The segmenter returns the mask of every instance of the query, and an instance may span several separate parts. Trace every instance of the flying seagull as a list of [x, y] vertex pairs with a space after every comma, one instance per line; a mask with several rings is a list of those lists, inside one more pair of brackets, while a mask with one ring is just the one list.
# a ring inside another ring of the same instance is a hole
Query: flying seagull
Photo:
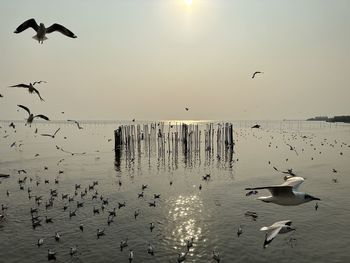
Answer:
[[184, 109], [187, 111], [189, 111], [189, 108], [187, 107]]
[[9, 87], [25, 88], [27, 88], [29, 93], [32, 94], [34, 92], [38, 95], [41, 101], [44, 101], [41, 96], [38, 90], [34, 88], [34, 86], [35, 84], [46, 83], [46, 81], [37, 81], [32, 83], [26, 84], [19, 84], [11, 86]]
[[258, 129], [262, 126], [258, 124], [255, 125], [251, 127], [253, 129], [254, 128]]
[[29, 115], [28, 120], [27, 118], [27, 123], [25, 123], [30, 125], [33, 122], [34, 118], [39, 118], [43, 119], [47, 121], [49, 121], [49, 118], [44, 115], [38, 114], [40, 115], [35, 115], [35, 116], [32, 114], [28, 108], [22, 105], [16, 105], [19, 107], [27, 111]]
[[284, 220], [286, 221], [282, 221], [276, 222], [270, 226], [269, 227], [265, 227], [265, 226], [260, 229], [260, 231], [266, 231], [266, 234], [264, 244], [264, 248], [266, 248], [278, 234], [288, 233], [288, 232], [296, 230], [295, 228], [291, 227], [292, 221], [288, 220]]
[[269, 203], [274, 203], [280, 205], [289, 206], [302, 204], [308, 202], [315, 200], [320, 200], [319, 198], [315, 197], [303, 192], [298, 192], [298, 187], [304, 182], [304, 178], [300, 177], [291, 177], [286, 180], [283, 184], [274, 186], [259, 187], [251, 188], [247, 188], [244, 190], [253, 190], [266, 189], [270, 191], [272, 195], [268, 196], [259, 197], [258, 200]]
[[255, 71], [252, 76], [252, 79], [254, 79], [257, 74], [263, 74], [263, 72], [259, 71]]
[[29, 28], [33, 28], [36, 32], [37, 34], [32, 38], [43, 44], [43, 40], [49, 39], [44, 35], [51, 33], [55, 31], [57, 31], [68, 37], [73, 38], [78, 38], [75, 34], [65, 27], [59, 24], [54, 24], [47, 28], [45, 27], [43, 23], [40, 23], [40, 25], [37, 24], [34, 18], [32, 18], [24, 22], [19, 26], [17, 28], [14, 32], [15, 34], [20, 33], [25, 30]]
[[79, 129], [83, 129], [83, 127], [81, 127], [78, 121], [74, 120], [66, 120], [70, 122], [74, 122], [76, 124]]
[[52, 134], [41, 134], [41, 136], [45, 136], [53, 138], [55, 138], [56, 135], [60, 129], [59, 127], [54, 133], [55, 134], [50, 135]]

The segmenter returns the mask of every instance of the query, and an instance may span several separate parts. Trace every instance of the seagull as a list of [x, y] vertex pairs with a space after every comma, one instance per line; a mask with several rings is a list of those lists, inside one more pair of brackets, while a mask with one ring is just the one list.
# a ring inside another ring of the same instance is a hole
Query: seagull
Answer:
[[108, 216], [107, 221], [108, 226], [109, 225], [114, 222], [114, 217], [112, 216]]
[[261, 126], [262, 125], [257, 124], [251, 127], [252, 129], [255, 128], [259, 129]]
[[70, 248], [70, 253], [71, 257], [76, 254], [77, 254], [78, 251], [77, 246], [74, 246]]
[[151, 224], [150, 222], [150, 227], [151, 233], [153, 231], [154, 227], [155, 227], [153, 222]]
[[128, 238], [125, 238], [127, 239], [120, 242], [120, 248], [122, 252], [124, 250], [122, 249], [128, 246], [128, 245], [127, 241], [128, 243]]
[[51, 33], [55, 31], [57, 31], [71, 38], [78, 38], [75, 34], [65, 27], [59, 24], [54, 24], [47, 28], [45, 27], [43, 23], [37, 24], [34, 18], [31, 18], [24, 22], [19, 26], [17, 28], [14, 32], [15, 34], [20, 33], [25, 30], [31, 27], [35, 30], [37, 34], [32, 38], [36, 40], [40, 43], [41, 43], [42, 45], [44, 40], [49, 39], [44, 35]]
[[97, 230], [97, 238], [99, 238], [101, 236], [105, 235], [104, 230], [106, 229], [100, 229], [102, 230], [98, 229]]
[[48, 249], [48, 260], [56, 260], [56, 252], [52, 250]]
[[0, 96], [0, 98], [3, 98], [4, 97], [1, 93]]
[[52, 137], [50, 138], [55, 138], [56, 134], [59, 132], [60, 128], [58, 128], [54, 133], [53, 135], [49, 134], [41, 134], [41, 136]]
[[73, 122], [77, 125], [78, 129], [83, 129], [83, 127], [81, 127], [78, 121], [74, 120], [68, 120], [66, 121]]
[[187, 111], [189, 111], [189, 108], [187, 107], [184, 109]]
[[221, 258], [219, 252], [214, 250], [213, 253], [213, 257], [212, 255], [213, 258], [216, 262], [220, 262], [221, 260]]
[[191, 239], [190, 239], [186, 241], [187, 245], [186, 243], [187, 247], [187, 251], [188, 250], [192, 247], [193, 247], [193, 242], [194, 238], [192, 236]]
[[44, 238], [40, 238], [39, 240], [38, 238], [37, 245], [39, 248], [44, 242]]
[[186, 257], [188, 253], [188, 251], [184, 252], [180, 253], [182, 254], [178, 254], [178, 259], [177, 260], [179, 263], [185, 261]]
[[152, 245], [150, 244], [152, 243], [149, 243], [147, 251], [149, 255], [150, 253], [153, 257], [154, 253], [154, 249]]
[[38, 114], [40, 115], [35, 115], [35, 116], [32, 114], [28, 108], [22, 105], [16, 105], [19, 107], [27, 111], [29, 115], [28, 120], [27, 118], [27, 123], [25, 123], [31, 125], [32, 121], [33, 123], [34, 118], [39, 118], [43, 119], [47, 121], [49, 121], [49, 118], [44, 115]]
[[321, 200], [320, 198], [314, 197], [306, 193], [297, 191], [299, 186], [304, 182], [304, 178], [300, 177], [292, 177], [287, 179], [284, 183], [280, 185], [263, 187], [250, 188], [246, 188], [246, 190], [251, 190], [266, 189], [270, 191], [272, 195], [268, 196], [259, 197], [258, 200], [269, 203], [271, 202], [280, 205], [289, 206], [302, 204], [308, 202], [315, 200]]
[[55, 232], [55, 236], [54, 237], [56, 241], [59, 241], [61, 237], [62, 236], [58, 233], [60, 232]]
[[255, 71], [252, 76], [252, 79], [254, 79], [257, 74], [263, 74], [263, 72], [259, 71]]
[[139, 210], [135, 210], [134, 215], [135, 220], [137, 219], [137, 215], [138, 217], [140, 212]]
[[129, 262], [131, 263], [133, 259], [134, 255], [133, 250], [130, 250], [129, 253]]
[[33, 92], [37, 94], [41, 101], [45, 101], [44, 100], [41, 96], [39, 91], [35, 88], [34, 87], [35, 84], [46, 83], [48, 82], [44, 81], [35, 81], [35, 82], [27, 84], [19, 84], [11, 86], [9, 87], [23, 88], [27, 88], [29, 93], [32, 94], [33, 94]]
[[260, 229], [260, 231], [266, 231], [265, 241], [264, 242], [264, 246], [262, 247], [266, 248], [278, 234], [281, 233], [281, 234], [296, 230], [295, 228], [291, 227], [292, 221], [288, 220], [284, 220], [286, 221], [282, 221], [276, 222], [270, 226], [269, 227], [265, 227], [265, 226]]
[[237, 236], [239, 237], [243, 232], [241, 225], [240, 225], [237, 231]]
[[[126, 202], [124, 200], [124, 203], [122, 203], [118, 202], [118, 209], [119, 209], [126, 206]], [[115, 213], [115, 210], [114, 211]]]

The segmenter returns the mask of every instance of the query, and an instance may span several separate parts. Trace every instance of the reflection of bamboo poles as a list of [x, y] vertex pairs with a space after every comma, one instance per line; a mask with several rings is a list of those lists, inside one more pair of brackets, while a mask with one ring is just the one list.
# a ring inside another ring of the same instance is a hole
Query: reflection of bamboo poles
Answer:
[[[178, 123], [174, 125], [169, 124], [167, 128], [162, 121], [161, 123], [155, 123], [145, 124], [141, 127], [139, 124], [135, 125], [124, 125], [120, 126], [114, 131], [116, 155], [121, 153], [120, 149], [125, 149], [127, 160], [134, 160], [135, 156], [141, 156], [142, 150], [151, 159], [151, 153], [155, 153], [159, 160], [165, 160], [166, 152], [168, 155], [168, 160], [177, 160], [178, 152], [180, 146], [186, 161], [189, 160], [190, 162], [194, 161], [198, 158], [200, 160], [201, 145], [203, 142], [206, 155], [209, 159], [216, 153], [216, 158], [221, 159], [221, 157], [232, 156], [228, 151], [233, 152], [234, 141], [233, 140], [233, 123], [217, 123], [217, 129], [214, 128], [214, 123], [207, 123], [206, 125]], [[202, 132], [204, 135], [204, 141], [202, 141]]]

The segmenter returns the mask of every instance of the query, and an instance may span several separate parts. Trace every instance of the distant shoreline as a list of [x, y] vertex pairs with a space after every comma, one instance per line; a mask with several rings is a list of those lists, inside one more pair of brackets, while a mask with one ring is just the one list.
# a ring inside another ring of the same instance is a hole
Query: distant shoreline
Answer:
[[307, 121], [320, 121], [333, 122], [337, 122], [350, 123], [350, 116], [348, 115], [344, 115], [342, 116], [335, 116], [331, 118], [329, 118], [326, 116], [319, 116], [312, 118], [307, 119]]

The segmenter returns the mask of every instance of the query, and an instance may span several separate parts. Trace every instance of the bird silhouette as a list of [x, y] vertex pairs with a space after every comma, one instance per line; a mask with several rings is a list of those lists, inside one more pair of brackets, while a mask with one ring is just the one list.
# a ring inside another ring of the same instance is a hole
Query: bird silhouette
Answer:
[[49, 118], [46, 116], [41, 114], [37, 115], [32, 114], [28, 108], [22, 105], [16, 105], [19, 107], [25, 110], [29, 115], [28, 119], [27, 117], [27, 123], [25, 123], [31, 125], [31, 124], [35, 118], [39, 118], [43, 119], [47, 121], [49, 121]]
[[56, 23], [47, 28], [45, 26], [42, 22], [38, 25], [34, 18], [31, 18], [24, 22], [20, 25], [17, 28], [14, 32], [14, 33], [18, 34], [29, 28], [33, 28], [36, 32], [36, 36], [33, 36], [33, 39], [37, 40], [39, 43], [43, 44], [43, 41], [48, 39], [45, 34], [53, 33], [51, 32], [57, 31], [68, 37], [73, 38], [78, 38], [75, 34], [65, 27], [61, 25]]
[[255, 71], [252, 76], [252, 79], [254, 79], [257, 74], [263, 74], [263, 72], [259, 71]]
[[41, 96], [39, 91], [34, 87], [35, 84], [46, 83], [48, 82], [45, 81], [37, 81], [32, 83], [26, 84], [19, 84], [11, 86], [9, 87], [16, 88], [27, 88], [29, 93], [32, 94], [32, 93], [36, 93], [40, 99], [41, 101], [45, 101], [44, 100]]
[[52, 137], [50, 138], [55, 138], [56, 134], [59, 132], [60, 128], [59, 128], [53, 133], [55, 134], [50, 135], [52, 134], [41, 134], [41, 136]]

